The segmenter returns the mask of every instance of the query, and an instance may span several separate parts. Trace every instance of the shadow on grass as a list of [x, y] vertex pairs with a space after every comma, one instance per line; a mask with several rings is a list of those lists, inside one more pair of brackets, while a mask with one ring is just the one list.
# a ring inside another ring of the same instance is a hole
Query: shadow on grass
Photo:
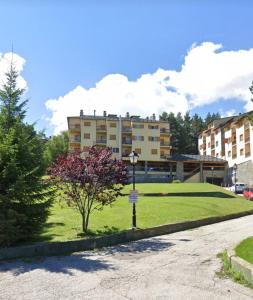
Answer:
[[107, 235], [116, 234], [123, 230], [121, 230], [118, 228], [114, 226], [108, 227], [110, 226], [104, 226], [103, 229], [95, 230], [96, 231], [90, 230], [89, 229], [88, 234], [82, 233], [80, 233], [76, 236], [84, 238], [95, 237]]
[[17, 260], [12, 262], [5, 263], [0, 263], [0, 272], [11, 272], [14, 276], [18, 276], [32, 271], [39, 270], [43, 270], [52, 273], [61, 273], [71, 275], [75, 275], [74, 269], [83, 272], [95, 272], [101, 270], [116, 269], [112, 265], [104, 260], [99, 259], [96, 257], [92, 258], [93, 255], [88, 253], [79, 253], [72, 255], [66, 256], [62, 256], [46, 258], [34, 258], [21, 260]]
[[[193, 197], [206, 197], [223, 198], [235, 198], [237, 197], [226, 193], [220, 192], [172, 192], [170, 193], [139, 193], [139, 196], [152, 197]], [[126, 196], [130, 194], [124, 194]]]
[[22, 245], [24, 245], [34, 243], [45, 242], [49, 242], [53, 240], [54, 238], [55, 237], [60, 235], [54, 234], [49, 234], [51, 233], [44, 234], [50, 229], [56, 227], [65, 226], [65, 224], [61, 222], [50, 222], [45, 224], [44, 223], [42, 230], [30, 240], [24, 243], [22, 241]]

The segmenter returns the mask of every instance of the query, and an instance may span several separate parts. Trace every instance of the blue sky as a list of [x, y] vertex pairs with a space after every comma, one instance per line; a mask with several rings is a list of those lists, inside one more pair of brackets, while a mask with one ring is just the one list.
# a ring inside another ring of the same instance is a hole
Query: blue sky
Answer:
[[[203, 43], [222, 44], [222, 48], [212, 51], [236, 53], [235, 60], [242, 59], [242, 64], [248, 65], [244, 58], [250, 59], [251, 52], [241, 56], [240, 50], [250, 51], [253, 47], [253, 28], [252, 23], [253, 1], [207, 1], [196, 0], [180, 1], [116, 1], [111, 0], [95, 1], [24, 1], [1, 1], [0, 2], [1, 17], [0, 22], [0, 53], [4, 54], [10, 51], [13, 43], [14, 52], [26, 60], [21, 76], [26, 80], [28, 88], [29, 107], [27, 115], [27, 122], [37, 122], [37, 129], [46, 129], [47, 134], [53, 133], [60, 114], [68, 114], [66, 101], [77, 109], [73, 112], [89, 107], [86, 112], [91, 112], [93, 105], [89, 102], [94, 101], [94, 108], [98, 110], [115, 109], [114, 113], [123, 113], [125, 106], [117, 103], [115, 99], [122, 96], [120, 92], [111, 96], [114, 100], [110, 103], [110, 94], [105, 93], [104, 101], [89, 96], [88, 91], [102, 81], [100, 94], [105, 90], [113, 89], [115, 83], [124, 81], [124, 91], [138, 103], [138, 94], [147, 99], [146, 105], [126, 106], [133, 114], [135, 109], [143, 115], [150, 115], [151, 109], [155, 110], [156, 97], [138, 91], [150, 83], [147, 80], [134, 88], [134, 92], [127, 90], [131, 82], [136, 82], [144, 74], [150, 74], [152, 80], [167, 80], [164, 74], [170, 75], [170, 71], [180, 71], [193, 44], [199, 46]], [[240, 100], [240, 93], [217, 93], [216, 97], [202, 96], [207, 99], [202, 104], [199, 100], [188, 106], [195, 112], [205, 115], [208, 111], [213, 112], [219, 111], [223, 114], [244, 111], [247, 103], [245, 94]], [[183, 77], [170, 84], [180, 90], [180, 96], [188, 94]], [[250, 70], [239, 70], [245, 80], [242, 84], [242, 89], [249, 85]], [[68, 96], [63, 104], [60, 99], [72, 91], [76, 92], [71, 96], [83, 98], [83, 105]], [[165, 93], [159, 101], [159, 109], [167, 108], [166, 104], [173, 100], [163, 100], [167, 97]], [[54, 100], [55, 111], [46, 108], [45, 103], [50, 99]], [[180, 101], [178, 109], [174, 104], [167, 111], [180, 109]], [[109, 76], [111, 74], [121, 74], [125, 78]], [[158, 69], [165, 70], [162, 75], [156, 73]], [[182, 107], [182, 112], [188, 108], [185, 103]], [[190, 99], [198, 92], [193, 90]], [[54, 122], [50, 124], [54, 113]], [[83, 87], [77, 91], [78, 86]], [[238, 84], [234, 87], [238, 90]], [[161, 91], [155, 93], [160, 95]], [[202, 90], [199, 95], [203, 95]]]

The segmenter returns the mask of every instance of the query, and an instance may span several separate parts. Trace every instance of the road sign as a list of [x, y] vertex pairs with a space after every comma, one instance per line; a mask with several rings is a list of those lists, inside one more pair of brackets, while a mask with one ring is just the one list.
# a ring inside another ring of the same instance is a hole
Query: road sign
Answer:
[[129, 200], [129, 203], [136, 203], [138, 200], [138, 191], [136, 190], [131, 190], [128, 200]]

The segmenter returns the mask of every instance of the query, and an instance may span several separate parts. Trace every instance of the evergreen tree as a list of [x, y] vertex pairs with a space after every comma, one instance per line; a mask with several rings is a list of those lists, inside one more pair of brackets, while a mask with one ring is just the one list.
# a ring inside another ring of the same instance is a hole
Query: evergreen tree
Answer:
[[217, 119], [220, 119], [221, 117], [219, 113], [215, 113], [211, 114], [209, 111], [205, 119], [205, 125], [207, 129], [207, 125], [211, 122]]
[[36, 133], [33, 126], [24, 123], [24, 119], [26, 112], [25, 107], [28, 101], [21, 101], [24, 90], [17, 88], [17, 71], [11, 62], [10, 69], [6, 75], [6, 82], [0, 90], [0, 246], [8, 246], [22, 240], [26, 240], [30, 238], [38, 231], [48, 215], [48, 209], [51, 202], [48, 187], [41, 179], [44, 172], [43, 154], [44, 148], [41, 136]]

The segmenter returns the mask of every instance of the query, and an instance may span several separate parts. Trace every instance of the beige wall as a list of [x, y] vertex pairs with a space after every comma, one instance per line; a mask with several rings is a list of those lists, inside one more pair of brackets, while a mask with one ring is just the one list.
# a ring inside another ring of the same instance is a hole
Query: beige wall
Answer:
[[[70, 149], [75, 149], [78, 147], [78, 143], [74, 135], [80, 133], [80, 141], [79, 145], [81, 151], [85, 148], [96, 144], [113, 148], [114, 148], [115, 153], [120, 146], [122, 144], [122, 155], [125, 151], [129, 153], [133, 150], [140, 150], [139, 159], [141, 161], [166, 161], [161, 155], [170, 155], [170, 136], [167, 132], [170, 128], [168, 123], [158, 121], [138, 120], [131, 121], [123, 119], [121, 122], [119, 118], [97, 118], [88, 117], [84, 118], [74, 117], [69, 117], [68, 119], [70, 139]], [[120, 131], [125, 127], [132, 128], [132, 132], [124, 132]], [[114, 157], [120, 158], [121, 152], [121, 148], [118, 152], [113, 154]], [[133, 140], [136, 136], [143, 137], [143, 140]], [[134, 125], [143, 125], [143, 128], [134, 128]], [[149, 126], [158, 126], [158, 129], [150, 129]], [[85, 134], [90, 134], [90, 139], [85, 138]], [[124, 140], [129, 143], [131, 140], [132, 144], [126, 144], [122, 143]], [[74, 126], [80, 124], [80, 129], [78, 129]], [[100, 126], [105, 126], [105, 130], [101, 130]], [[111, 139], [112, 135], [116, 137], [115, 141]], [[116, 127], [111, 127], [111, 123], [116, 124]], [[150, 137], [157, 139], [151, 142]], [[161, 133], [161, 129], [167, 131]], [[152, 150], [158, 152], [152, 154]], [[88, 122], [91, 126], [86, 126]]]

